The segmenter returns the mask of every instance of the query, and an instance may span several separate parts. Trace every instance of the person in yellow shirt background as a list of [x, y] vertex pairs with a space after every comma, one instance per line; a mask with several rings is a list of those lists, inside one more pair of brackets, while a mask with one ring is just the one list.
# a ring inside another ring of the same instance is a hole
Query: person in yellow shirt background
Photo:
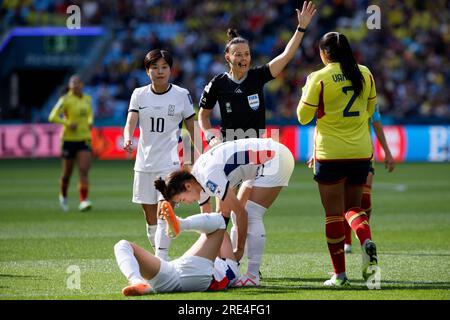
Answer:
[[49, 115], [48, 122], [58, 123], [64, 126], [61, 139], [62, 149], [62, 174], [60, 180], [60, 186], [59, 203], [63, 211], [68, 211], [69, 209], [67, 197], [69, 184], [75, 163], [77, 164], [79, 173], [79, 180], [78, 187], [80, 198], [79, 211], [86, 211], [92, 208], [92, 204], [88, 197], [88, 174], [91, 164], [92, 155], [91, 140], [91, 128], [93, 121], [92, 100], [90, 96], [83, 93], [83, 83], [78, 75], [72, 75], [69, 80], [68, 89], [67, 93], [61, 96]]
[[303, 89], [302, 96], [297, 108], [298, 121], [302, 124], [307, 124], [317, 116], [314, 146], [314, 178], [317, 182], [321, 199], [326, 215], [326, 237], [335, 274], [328, 280], [324, 282], [324, 286], [348, 286], [349, 282], [345, 272], [345, 259], [344, 248], [345, 230], [344, 223], [346, 219], [360, 240], [362, 251], [362, 277], [367, 280], [371, 274], [371, 267], [378, 265], [376, 244], [371, 240], [371, 232], [367, 217], [361, 206], [362, 193], [370, 168], [370, 161], [373, 152], [368, 121], [374, 112], [376, 101], [376, 92], [374, 80], [369, 68], [357, 64], [348, 40], [343, 34], [336, 32], [329, 32], [322, 37], [319, 43], [320, 55], [325, 67], [309, 75]]

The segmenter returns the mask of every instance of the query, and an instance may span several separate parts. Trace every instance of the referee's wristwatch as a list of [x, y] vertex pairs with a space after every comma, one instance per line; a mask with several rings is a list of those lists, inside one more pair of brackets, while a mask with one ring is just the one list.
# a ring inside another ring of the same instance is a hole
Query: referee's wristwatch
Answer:
[[211, 140], [215, 138], [215, 136], [211, 134], [207, 134], [206, 137], [206, 142], [209, 144]]

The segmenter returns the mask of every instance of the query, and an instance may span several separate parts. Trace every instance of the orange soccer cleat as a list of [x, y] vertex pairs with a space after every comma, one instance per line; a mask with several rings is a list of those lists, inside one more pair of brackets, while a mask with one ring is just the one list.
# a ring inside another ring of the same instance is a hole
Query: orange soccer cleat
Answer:
[[135, 283], [137, 284], [130, 285], [122, 289], [122, 292], [124, 296], [138, 296], [148, 294], [151, 292], [151, 286], [147, 283]]
[[171, 205], [168, 201], [163, 201], [162, 204], [161, 209], [162, 207], [161, 213], [166, 221], [168, 227], [166, 233], [167, 231], [167, 235], [171, 238], [176, 238], [180, 233], [181, 232], [180, 223], [177, 216], [175, 214]]

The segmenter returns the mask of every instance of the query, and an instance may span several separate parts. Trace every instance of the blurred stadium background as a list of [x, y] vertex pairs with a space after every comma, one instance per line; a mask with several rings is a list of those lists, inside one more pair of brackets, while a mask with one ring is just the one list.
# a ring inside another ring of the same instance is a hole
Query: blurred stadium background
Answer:
[[[96, 128], [111, 127], [102, 131], [94, 130], [94, 148], [100, 158], [119, 158], [125, 155], [116, 147], [119, 131], [115, 130], [124, 125], [130, 96], [135, 87], [147, 84], [149, 80], [143, 68], [143, 56], [153, 48], [164, 48], [174, 53], [173, 82], [189, 89], [197, 106], [203, 88], [214, 75], [225, 70], [223, 53], [227, 27], [234, 27], [251, 42], [253, 65], [263, 64], [282, 51], [296, 25], [295, 8], [300, 6], [302, 1], [284, 0], [246, 1], [138, 0], [97, 1], [39, 0], [2, 0], [0, 4], [0, 102], [1, 158], [20, 156], [58, 156], [59, 148], [57, 126], [40, 127], [36, 125], [46, 123], [50, 111], [71, 74], [80, 73], [85, 83], [85, 92], [93, 96]], [[318, 14], [309, 27], [300, 49], [281, 76], [268, 84], [265, 89], [268, 123], [277, 127], [291, 126], [283, 138], [300, 161], [307, 158], [310, 151], [311, 133], [306, 129], [297, 128], [295, 109], [307, 75], [320, 67], [317, 44], [319, 38], [329, 30], [339, 30], [349, 37], [359, 62], [368, 66], [375, 76], [383, 124], [392, 126], [385, 129], [395, 157], [400, 161], [449, 161], [450, 131], [448, 127], [424, 127], [424, 125], [448, 125], [450, 121], [449, 63], [450, 51], [450, 1], [399, 1], [329, 0], [316, 1], [319, 8]], [[365, 11], [373, 3], [381, 8], [381, 29], [368, 30], [366, 24], [369, 14]], [[68, 29], [66, 23], [72, 14], [66, 11], [71, 4], [80, 7], [81, 29]], [[35, 124], [34, 128], [3, 126], [7, 124], [31, 124]], [[409, 150], [407, 141], [417, 140], [414, 150]], [[376, 149], [377, 159], [383, 158]]]

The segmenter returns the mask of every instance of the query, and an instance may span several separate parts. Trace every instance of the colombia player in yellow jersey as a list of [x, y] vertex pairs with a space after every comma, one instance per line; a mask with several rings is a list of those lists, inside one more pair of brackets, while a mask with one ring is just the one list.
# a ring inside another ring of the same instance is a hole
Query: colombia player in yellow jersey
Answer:
[[92, 155], [91, 144], [91, 128], [93, 121], [93, 117], [91, 97], [82, 92], [83, 84], [78, 75], [73, 75], [69, 81], [68, 92], [60, 98], [49, 115], [49, 121], [62, 124], [64, 127], [62, 134], [62, 147], [63, 169], [62, 175], [60, 181], [60, 192], [59, 199], [61, 207], [64, 211], [68, 211], [67, 192], [74, 165], [76, 160], [79, 171], [79, 182], [78, 186], [80, 197], [79, 211], [84, 211], [89, 210], [92, 205], [88, 198], [88, 172], [90, 168]]
[[377, 265], [376, 247], [372, 239], [367, 217], [361, 206], [362, 192], [369, 171], [372, 154], [372, 146], [368, 121], [374, 111], [376, 100], [376, 91], [373, 76], [367, 67], [357, 64], [347, 38], [342, 34], [335, 32], [324, 34], [319, 43], [320, 55], [325, 67], [310, 74], [305, 85], [297, 110], [298, 117], [300, 124], [307, 124], [317, 115], [314, 149], [314, 178], [318, 183], [321, 199], [326, 215], [326, 236], [329, 250], [334, 269], [334, 276], [329, 280], [325, 281], [324, 286], [349, 286], [345, 271], [344, 238], [345, 240], [344, 218], [348, 221], [361, 243], [363, 260], [362, 267], [363, 276], [366, 280], [370, 276], [371, 266]]
[[[370, 120], [371, 123], [378, 141], [382, 148], [384, 152], [384, 160], [385, 168], [390, 172], [394, 171], [395, 165], [395, 160], [391, 152], [388, 144], [383, 130], [383, 126], [381, 120], [381, 115], [377, 104]], [[374, 163], [375, 161], [374, 156], [371, 161], [371, 166], [367, 177], [366, 182], [363, 188], [363, 193], [362, 197], [361, 206], [365, 212], [369, 221], [371, 216], [372, 209], [371, 202], [371, 194], [373, 179], [375, 172]], [[345, 242], [344, 249], [345, 253], [352, 253], [352, 230], [348, 223], [345, 223]]]

